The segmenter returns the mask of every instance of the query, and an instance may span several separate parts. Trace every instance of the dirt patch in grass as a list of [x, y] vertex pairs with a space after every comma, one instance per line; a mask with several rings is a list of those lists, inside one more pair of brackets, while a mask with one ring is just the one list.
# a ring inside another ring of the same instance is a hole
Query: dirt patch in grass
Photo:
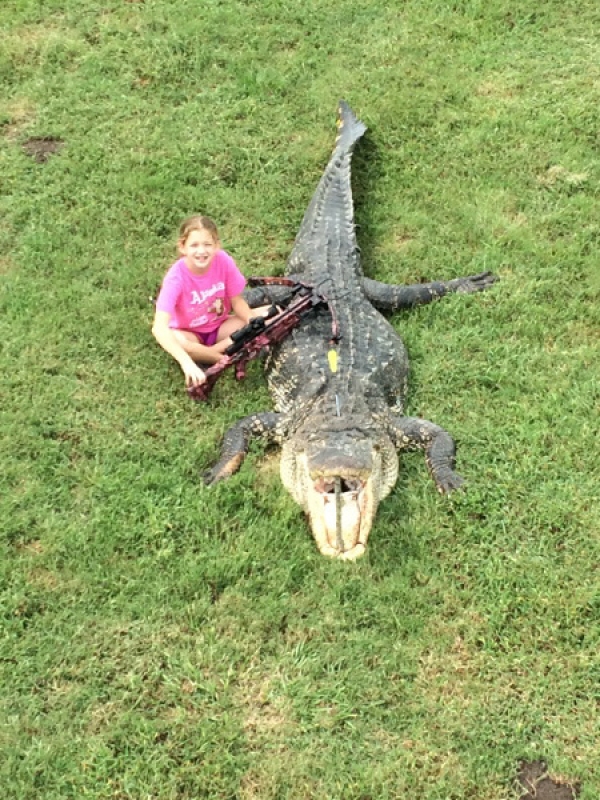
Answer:
[[32, 539], [25, 542], [21, 542], [16, 545], [18, 551], [32, 554], [37, 555], [41, 555], [44, 551], [44, 547], [41, 541], [36, 539]]
[[289, 724], [284, 709], [280, 706], [281, 698], [275, 699], [271, 696], [271, 678], [263, 675], [255, 675], [248, 673], [241, 678], [236, 696], [237, 703], [244, 715], [243, 727], [252, 742], [270, 732], [287, 730]]
[[53, 155], [57, 154], [62, 148], [64, 144], [63, 140], [53, 137], [31, 137], [25, 141], [22, 146], [25, 153], [33, 158], [38, 163], [44, 163]]
[[575, 173], [569, 171], [560, 165], [553, 165], [548, 168], [545, 173], [538, 176], [538, 181], [540, 185], [548, 187], [563, 184], [575, 188], [579, 188], [585, 184], [589, 176], [587, 172]]
[[519, 800], [575, 800], [578, 794], [579, 786], [560, 778], [553, 779], [547, 772], [547, 766], [542, 760], [533, 762], [523, 762], [520, 766], [518, 777], [519, 783], [525, 792]]
[[28, 578], [30, 585], [44, 590], [53, 591], [59, 587], [60, 582], [57, 576], [49, 570], [42, 567], [40, 567], [30, 571]]

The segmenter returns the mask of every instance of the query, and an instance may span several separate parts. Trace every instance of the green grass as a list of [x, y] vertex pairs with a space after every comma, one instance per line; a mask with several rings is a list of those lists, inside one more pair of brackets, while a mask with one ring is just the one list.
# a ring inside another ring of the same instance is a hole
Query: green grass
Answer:
[[[0, 10], [0, 233], [2, 408], [0, 731], [0, 783], [5, 799], [331, 799], [508, 800], [519, 796], [514, 782], [520, 760], [545, 758], [555, 779], [581, 782], [581, 800], [599, 798], [600, 637], [598, 469], [599, 196], [600, 13], [595, 2], [477, 0], [385, 3], [381, 0], [298, 3], [170, 0], [5, 0]], [[382, 505], [365, 559], [348, 566], [318, 556], [301, 513], [280, 485], [276, 455], [256, 445], [239, 474], [214, 490], [203, 488], [199, 474], [216, 459], [220, 435], [233, 420], [270, 405], [259, 365], [239, 387], [224, 377], [207, 406], [188, 402], [179, 369], [151, 340], [151, 296], [172, 259], [178, 222], [191, 212], [206, 212], [218, 221], [224, 244], [247, 274], [281, 274], [300, 220], [332, 147], [338, 98], [345, 97], [370, 128], [353, 161], [359, 237], [367, 275], [394, 283], [446, 278], [492, 269], [502, 281], [486, 295], [454, 298], [393, 318], [413, 357], [409, 411], [445, 426], [459, 442], [459, 466], [470, 488], [449, 500], [437, 496], [420, 455], [404, 456], [397, 488]], [[63, 148], [39, 164], [22, 147], [32, 137], [56, 137]]]

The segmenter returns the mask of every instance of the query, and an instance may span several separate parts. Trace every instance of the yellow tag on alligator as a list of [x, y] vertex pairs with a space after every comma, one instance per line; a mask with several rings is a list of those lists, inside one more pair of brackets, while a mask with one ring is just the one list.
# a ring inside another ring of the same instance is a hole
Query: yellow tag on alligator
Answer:
[[331, 348], [328, 352], [328, 359], [329, 365], [331, 372], [335, 374], [337, 371], [337, 351]]

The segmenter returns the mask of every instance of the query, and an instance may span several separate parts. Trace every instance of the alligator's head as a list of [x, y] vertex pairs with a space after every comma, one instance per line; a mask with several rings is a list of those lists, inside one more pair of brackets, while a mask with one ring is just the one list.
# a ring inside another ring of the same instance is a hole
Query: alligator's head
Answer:
[[387, 435], [352, 424], [349, 417], [328, 422], [326, 429], [308, 430], [306, 425], [282, 446], [281, 475], [284, 485], [308, 515], [313, 535], [321, 553], [328, 556], [348, 560], [356, 559], [364, 553], [379, 502], [390, 492], [396, 481], [398, 473], [398, 459], [395, 447]]

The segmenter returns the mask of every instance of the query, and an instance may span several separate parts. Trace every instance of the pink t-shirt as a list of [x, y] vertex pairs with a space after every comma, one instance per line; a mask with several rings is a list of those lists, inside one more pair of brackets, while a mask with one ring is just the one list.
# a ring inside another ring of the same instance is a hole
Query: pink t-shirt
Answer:
[[206, 273], [199, 275], [194, 274], [186, 265], [184, 259], [175, 262], [166, 273], [156, 303], [156, 310], [168, 312], [171, 316], [169, 327], [201, 333], [208, 333], [219, 328], [231, 311], [231, 298], [240, 294], [247, 283], [232, 257], [223, 250], [218, 250], [215, 254]]

